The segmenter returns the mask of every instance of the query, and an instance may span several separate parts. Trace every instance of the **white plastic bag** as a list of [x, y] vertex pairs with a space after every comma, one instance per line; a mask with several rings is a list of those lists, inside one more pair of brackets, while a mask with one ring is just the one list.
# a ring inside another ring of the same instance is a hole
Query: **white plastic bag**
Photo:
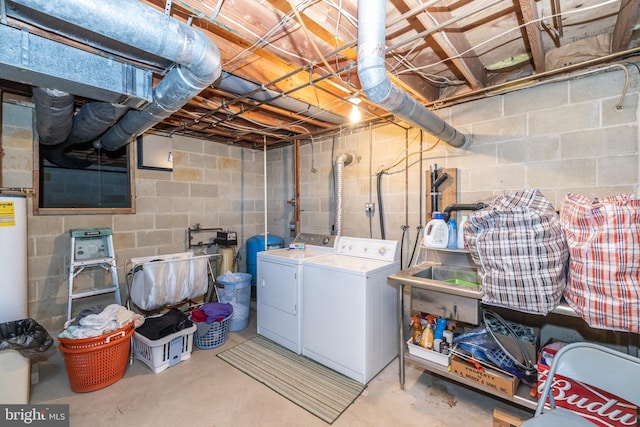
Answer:
[[202, 296], [207, 292], [208, 284], [207, 270], [208, 266], [208, 256], [195, 256], [190, 252], [180, 253], [131, 259], [132, 275], [130, 295], [132, 302], [141, 309], [146, 311], [153, 310], [171, 304], [176, 304], [189, 299], [193, 299]]

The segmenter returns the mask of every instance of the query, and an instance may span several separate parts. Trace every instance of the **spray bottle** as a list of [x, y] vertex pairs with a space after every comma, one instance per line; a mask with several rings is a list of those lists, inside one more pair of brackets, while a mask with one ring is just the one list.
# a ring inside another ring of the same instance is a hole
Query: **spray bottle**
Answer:
[[410, 318], [410, 324], [413, 329], [412, 337], [412, 341], [411, 342], [416, 345], [420, 345], [420, 341], [423, 330], [421, 320], [419, 315], [415, 316]]
[[433, 350], [434, 340], [434, 333], [433, 328], [431, 323], [427, 323], [427, 327], [423, 331], [420, 343], [421, 346], [429, 350]]

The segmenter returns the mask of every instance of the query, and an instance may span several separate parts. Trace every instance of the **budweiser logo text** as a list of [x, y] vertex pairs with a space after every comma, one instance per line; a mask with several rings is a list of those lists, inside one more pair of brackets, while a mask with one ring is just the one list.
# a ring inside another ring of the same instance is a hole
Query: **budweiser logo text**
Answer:
[[[553, 382], [552, 391], [557, 406], [567, 408], [579, 414], [592, 422], [605, 427], [618, 426], [635, 426], [637, 422], [636, 406], [591, 386], [556, 375]], [[538, 392], [541, 393], [547, 378], [548, 368], [538, 364]]]

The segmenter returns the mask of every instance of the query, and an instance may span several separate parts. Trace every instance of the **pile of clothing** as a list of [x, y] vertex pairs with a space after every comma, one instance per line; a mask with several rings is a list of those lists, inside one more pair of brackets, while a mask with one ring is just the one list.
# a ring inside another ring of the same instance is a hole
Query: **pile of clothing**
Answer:
[[145, 321], [144, 317], [118, 304], [112, 304], [105, 307], [98, 306], [83, 310], [79, 313], [77, 317], [65, 323], [65, 330], [59, 334], [59, 338], [75, 339], [96, 337], [119, 329], [133, 322], [136, 329], [142, 326]]
[[176, 308], [171, 308], [169, 311], [159, 316], [147, 318], [142, 326], [135, 331], [151, 340], [157, 340], [191, 327], [193, 326], [193, 324], [185, 313]]
[[191, 311], [190, 317], [192, 321], [196, 323], [198, 333], [202, 336], [206, 335], [211, 325], [216, 322], [221, 322], [226, 318], [232, 315], [233, 311], [233, 306], [228, 303], [219, 303], [216, 302], [212, 303], [208, 303], [203, 305], [197, 309]]

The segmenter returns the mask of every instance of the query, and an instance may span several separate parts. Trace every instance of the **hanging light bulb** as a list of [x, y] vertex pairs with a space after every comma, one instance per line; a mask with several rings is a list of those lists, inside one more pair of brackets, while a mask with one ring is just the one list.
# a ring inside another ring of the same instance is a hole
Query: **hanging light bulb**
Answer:
[[349, 99], [349, 100], [352, 104], [352, 108], [349, 117], [351, 121], [351, 122], [355, 123], [359, 122], [362, 116], [361, 112], [358, 107], [358, 104], [360, 104], [361, 100], [359, 97], [355, 96]]

